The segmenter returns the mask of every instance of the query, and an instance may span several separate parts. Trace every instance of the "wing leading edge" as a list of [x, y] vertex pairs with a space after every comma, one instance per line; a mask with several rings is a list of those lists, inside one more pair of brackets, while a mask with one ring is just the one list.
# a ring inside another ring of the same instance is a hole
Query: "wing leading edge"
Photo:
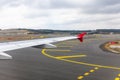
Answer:
[[8, 42], [0, 43], [0, 59], [12, 59], [12, 56], [9, 55], [3, 52], [7, 51], [19, 49], [29, 47], [41, 45], [45, 47], [46, 48], [55, 48], [56, 46], [49, 43], [51, 43], [58, 42], [67, 40], [78, 39], [82, 42], [83, 40], [83, 36], [87, 33], [83, 33], [79, 34], [76, 36], [63, 37], [49, 38], [41, 39], [27, 40], [22, 41]]

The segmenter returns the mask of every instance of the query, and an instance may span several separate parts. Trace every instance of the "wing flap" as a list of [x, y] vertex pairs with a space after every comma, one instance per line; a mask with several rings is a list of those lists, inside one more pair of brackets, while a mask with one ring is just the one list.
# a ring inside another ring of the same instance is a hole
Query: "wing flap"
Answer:
[[[73, 36], [70, 37], [64, 37], [54, 38], [40, 39], [31, 40], [21, 41], [12, 42], [2, 43], [0, 45], [0, 50], [1, 52], [13, 50], [18, 49], [29, 47], [41, 45], [44, 45], [45, 44], [47, 48], [48, 45], [53, 47], [53, 45], [49, 44], [51, 43], [63, 41], [77, 38]], [[54, 46], [54, 47], [55, 47], [56, 46]]]
[[3, 52], [0, 52], [0, 59], [12, 59], [12, 56], [9, 55]]
[[44, 45], [32, 46], [35, 48], [41, 48], [39, 49], [48, 48], [56, 48], [58, 47], [52, 44], [42, 44]]
[[55, 48], [58, 47], [52, 44], [45, 44], [44, 47], [47, 48]]
[[56, 46], [50, 43], [60, 42], [61, 41], [70, 40], [78, 38], [82, 43], [83, 39], [83, 36], [87, 33], [82, 33], [77, 36], [75, 36], [61, 37], [51, 38], [41, 39], [27, 40], [22, 41], [10, 42], [0, 43], [0, 59], [12, 59], [12, 56], [9, 55], [3, 52], [8, 51], [18, 49], [29, 47], [35, 46], [42, 45], [46, 48], [55, 48]]

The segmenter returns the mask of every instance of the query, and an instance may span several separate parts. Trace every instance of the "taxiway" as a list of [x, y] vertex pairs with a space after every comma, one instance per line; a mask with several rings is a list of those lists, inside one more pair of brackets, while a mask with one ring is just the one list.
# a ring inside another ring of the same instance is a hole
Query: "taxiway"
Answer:
[[119, 80], [120, 78], [120, 65], [119, 63], [120, 59], [120, 55], [111, 53], [100, 49], [100, 45], [106, 42], [114, 40], [118, 40], [120, 39], [119, 36], [104, 36], [106, 35], [99, 37], [95, 38], [85, 39], [86, 40], [82, 43], [78, 43], [80, 42], [78, 40], [74, 40], [61, 42], [54, 44], [58, 46], [58, 48], [54, 49], [43, 49], [35, 48], [31, 47], [17, 50], [5, 52], [13, 56], [13, 59], [11, 60], [0, 60], [0, 80]]

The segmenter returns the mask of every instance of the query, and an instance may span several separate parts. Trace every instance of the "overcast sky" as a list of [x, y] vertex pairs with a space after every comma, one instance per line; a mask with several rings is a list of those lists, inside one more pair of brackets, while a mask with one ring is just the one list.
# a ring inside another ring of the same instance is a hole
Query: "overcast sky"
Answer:
[[85, 30], [92, 29], [90, 30], [99, 29], [120, 29], [120, 0], [0, 0], [0, 27], [1, 29], [16, 28], [23, 28], [42, 29], [49, 29], [74, 30]]

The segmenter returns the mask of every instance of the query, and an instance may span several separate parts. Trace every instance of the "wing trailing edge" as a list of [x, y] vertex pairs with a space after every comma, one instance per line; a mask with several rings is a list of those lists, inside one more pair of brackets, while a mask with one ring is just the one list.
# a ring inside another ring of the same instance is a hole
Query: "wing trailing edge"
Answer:
[[59, 42], [69, 40], [75, 39], [79, 39], [81, 43], [82, 41], [83, 43], [83, 38], [86, 33], [87, 32], [83, 32], [83, 33], [76, 35], [78, 36], [73, 36], [59, 37], [51, 38], [41, 39], [27, 40], [21, 41], [9, 42], [1, 43], [0, 46], [0, 59], [12, 59], [12, 56], [9, 55], [3, 52], [13, 50], [24, 48], [31, 47], [35, 46], [33, 47], [38, 46], [42, 46], [42, 48], [56, 48], [56, 46], [50, 43], [52, 43]]
[[42, 48], [40, 49], [47, 48], [56, 48], [58, 47], [52, 44], [42, 44], [44, 45], [32, 46], [36, 48]]
[[52, 44], [44, 44], [44, 47], [47, 48], [55, 48], [58, 47]]
[[12, 56], [9, 55], [3, 52], [0, 52], [0, 59], [12, 59]]

